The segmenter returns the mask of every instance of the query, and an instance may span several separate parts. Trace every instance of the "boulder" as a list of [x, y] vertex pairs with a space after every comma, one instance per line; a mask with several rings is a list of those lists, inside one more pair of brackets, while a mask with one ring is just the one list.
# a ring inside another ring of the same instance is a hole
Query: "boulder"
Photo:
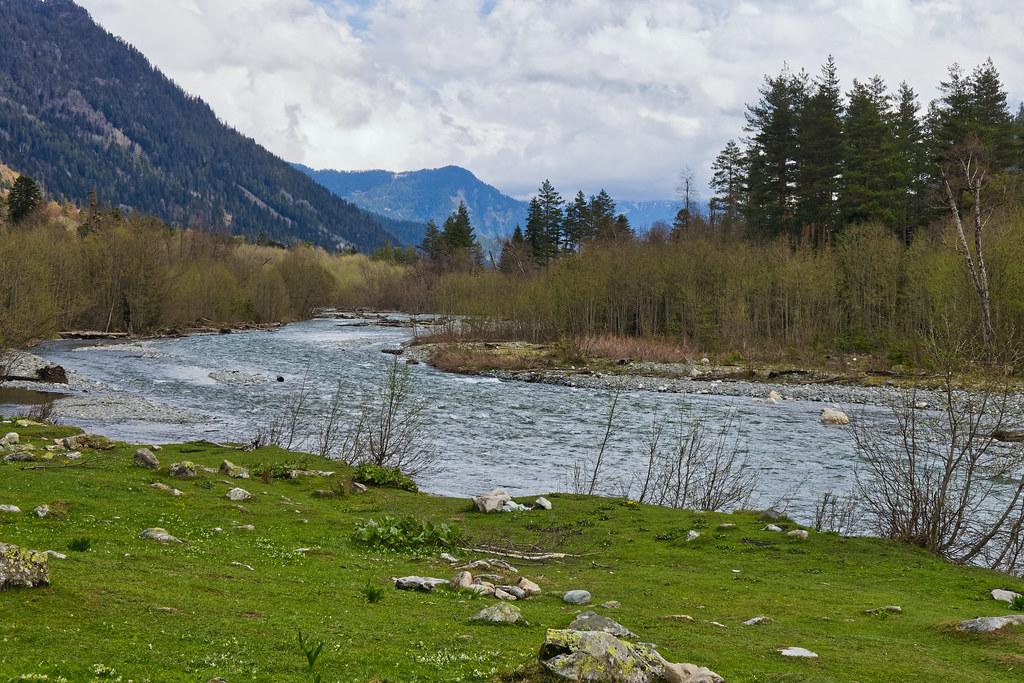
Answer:
[[226, 495], [227, 498], [233, 501], [239, 501], [251, 499], [252, 494], [241, 488], [236, 487], [230, 490]]
[[504, 489], [499, 488], [472, 498], [473, 501], [479, 511], [487, 513], [501, 510], [504, 505], [511, 502], [511, 498]]
[[665, 683], [724, 683], [724, 679], [716, 673], [705, 667], [699, 667], [693, 664], [687, 663], [666, 663], [664, 668], [663, 679]]
[[517, 607], [506, 602], [502, 602], [482, 610], [471, 618], [471, 620], [498, 623], [507, 623], [512, 624], [524, 622], [521, 612]]
[[9, 432], [3, 436], [0, 440], [0, 445], [5, 446], [9, 446], [14, 445], [19, 443], [20, 439], [20, 435], [16, 432]]
[[400, 590], [419, 590], [427, 592], [431, 592], [438, 586], [448, 584], [448, 580], [430, 577], [408, 576], [394, 579], [396, 588]]
[[689, 542], [695, 540], [701, 536], [701, 534], [694, 530], [689, 530], [685, 541]]
[[801, 540], [807, 540], [809, 536], [808, 532], [805, 530], [799, 529], [795, 529], [787, 532], [787, 537], [795, 538]]
[[43, 518], [47, 516], [51, 513], [51, 509], [45, 504], [41, 504], [33, 510], [34, 514], [39, 518]]
[[820, 419], [822, 424], [831, 425], [849, 425], [850, 421], [847, 415], [841, 411], [824, 408], [822, 409]]
[[0, 504], [0, 512], [7, 513], [21, 513], [22, 511], [18, 506], [9, 504]]
[[601, 631], [615, 636], [621, 638], [627, 638], [636, 639], [639, 637], [617, 622], [607, 617], [598, 614], [592, 611], [587, 611], [582, 613], [567, 627], [569, 630], [582, 631]]
[[1013, 624], [1020, 624], [1024, 623], [1024, 614], [1011, 615], [996, 617], [984, 617], [963, 621], [956, 627], [960, 630], [967, 630], [981, 632], [988, 632], [1000, 629]]
[[552, 510], [552, 505], [546, 498], [542, 497], [538, 497], [533, 504], [533, 508], [536, 509], [538, 508], [546, 510]]
[[138, 467], [143, 467], [156, 470], [159, 469], [160, 465], [158, 460], [151, 450], [145, 448], [140, 448], [134, 451], [133, 464]]
[[996, 440], [1006, 442], [1024, 442], [1024, 430], [997, 429], [993, 433], [993, 438]]
[[527, 597], [535, 596], [541, 593], [540, 587], [535, 583], [529, 580], [524, 577], [520, 577], [515, 586], [524, 592]]
[[567, 604], [576, 605], [583, 605], [588, 604], [591, 600], [591, 594], [585, 590], [573, 590], [563, 594], [563, 602]]
[[991, 593], [994, 600], [998, 600], [1005, 601], [1009, 603], [1022, 594], [1016, 592], [1002, 589], [993, 589]]
[[139, 534], [139, 538], [154, 540], [164, 542], [169, 542], [182, 543], [182, 541], [171, 535], [164, 528], [148, 528]]
[[495, 586], [494, 593], [494, 597], [500, 600], [505, 601], [515, 601], [517, 598], [513, 595], [505, 590], [504, 591], [504, 587]]
[[249, 479], [250, 477], [249, 471], [245, 468], [234, 464], [227, 460], [224, 460], [220, 465], [219, 472], [229, 477], [243, 479]]
[[48, 563], [49, 559], [46, 554], [25, 549], [18, 546], [0, 543], [0, 592], [16, 587], [24, 587], [31, 588], [49, 585]]
[[182, 462], [174, 463], [170, 464], [169, 473], [171, 477], [180, 478], [196, 478], [198, 469], [196, 464], [190, 461], [184, 461]]
[[82, 434], [71, 437], [64, 438], [60, 443], [68, 450], [78, 450], [82, 449], [103, 450], [108, 450], [114, 447], [114, 442], [104, 436], [95, 434]]
[[473, 575], [468, 571], [462, 571], [456, 575], [450, 580], [449, 584], [452, 590], [456, 590], [468, 588], [473, 582]]
[[783, 647], [778, 650], [782, 656], [805, 658], [818, 658], [817, 654], [804, 648], [796, 647]]
[[581, 631], [549, 629], [541, 649], [539, 658], [542, 665], [556, 676], [574, 681], [606, 681], [620, 683], [652, 683], [663, 680], [666, 662], [657, 652], [648, 646], [629, 644], [610, 634], [602, 631]]

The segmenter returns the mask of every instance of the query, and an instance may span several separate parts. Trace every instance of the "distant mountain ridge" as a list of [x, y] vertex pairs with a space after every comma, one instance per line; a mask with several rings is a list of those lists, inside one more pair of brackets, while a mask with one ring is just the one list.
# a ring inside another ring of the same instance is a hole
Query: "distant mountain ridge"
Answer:
[[87, 12], [70, 0], [0, 0], [4, 25], [0, 42], [0, 159], [19, 172], [33, 177], [52, 199], [65, 199], [83, 205], [95, 187], [99, 201], [127, 210], [146, 212], [173, 224], [219, 229], [253, 238], [261, 235], [285, 242], [303, 240], [329, 248], [353, 246], [367, 252], [394, 238], [373, 216], [338, 197], [237, 131], [220, 122], [205, 102], [184, 92], [149, 63], [140, 52], [94, 23]]
[[[481, 236], [494, 239], [511, 235], [517, 223], [524, 228], [529, 206], [528, 202], [515, 199], [479, 179], [469, 170], [451, 165], [440, 168], [405, 172], [396, 172], [384, 170], [346, 171], [327, 169], [317, 170], [298, 164], [293, 165], [340, 197], [378, 215], [394, 219], [424, 223], [432, 218], [439, 226], [461, 201], [466, 203], [472, 223]], [[627, 215], [634, 227], [645, 228], [659, 219], [670, 223], [678, 210], [678, 201], [619, 201], [616, 210]], [[576, 194], [575, 190], [562, 192], [563, 199], [570, 202]], [[408, 239], [417, 244], [423, 238], [421, 233], [418, 239]]]

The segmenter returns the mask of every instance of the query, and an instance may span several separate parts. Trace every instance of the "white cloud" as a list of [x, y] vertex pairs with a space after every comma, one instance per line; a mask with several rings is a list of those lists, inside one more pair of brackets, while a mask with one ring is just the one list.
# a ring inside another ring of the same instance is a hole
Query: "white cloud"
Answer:
[[565, 196], [606, 188], [619, 199], [665, 198], [674, 195], [679, 167], [690, 166], [705, 180], [709, 164], [728, 139], [741, 136], [744, 105], [755, 100], [764, 75], [778, 73], [784, 62], [815, 75], [829, 54], [834, 55], [844, 84], [880, 73], [892, 89], [906, 79], [927, 103], [952, 61], [971, 68], [991, 55], [1009, 89], [1013, 107], [1024, 94], [1024, 54], [1017, 35], [1018, 11], [1015, 1], [995, 0], [981, 5], [960, 0], [771, 0], [758, 2], [681, 0], [121, 0], [80, 0], [98, 22], [137, 47], [182, 87], [208, 101], [220, 117], [286, 159], [322, 168], [407, 170], [458, 163], [507, 192], [526, 196], [548, 177]]

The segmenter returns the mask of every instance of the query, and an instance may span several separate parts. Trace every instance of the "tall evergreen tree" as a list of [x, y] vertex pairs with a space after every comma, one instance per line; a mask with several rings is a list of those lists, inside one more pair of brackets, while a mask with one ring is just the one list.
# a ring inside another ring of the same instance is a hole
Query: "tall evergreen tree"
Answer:
[[724, 148], [715, 159], [711, 167], [713, 175], [709, 185], [713, 192], [713, 196], [709, 203], [711, 227], [725, 235], [735, 234], [738, 230], [744, 208], [746, 189], [746, 174], [743, 153], [734, 140], [729, 140]]
[[614, 225], [616, 204], [605, 190], [601, 189], [598, 195], [589, 197], [588, 212], [590, 222], [588, 233], [595, 239], [614, 239], [615, 229]]
[[519, 225], [517, 224], [511, 237], [503, 241], [497, 269], [504, 273], [526, 275], [529, 252], [527, 242]]
[[891, 99], [883, 80], [876, 76], [864, 83], [855, 79], [848, 95], [848, 107], [844, 122], [845, 164], [840, 201], [841, 221], [845, 224], [869, 222], [879, 222], [895, 229], [900, 216], [904, 190], [901, 186], [900, 166]]
[[530, 246], [535, 263], [542, 264], [557, 256], [562, 239], [563, 199], [548, 180], [544, 180], [536, 196], [531, 199], [528, 211], [526, 231], [525, 237]]
[[578, 249], [583, 240], [588, 237], [589, 210], [585, 194], [580, 189], [572, 202], [566, 204], [563, 222], [564, 248], [568, 250]]
[[925, 156], [923, 152], [923, 130], [919, 113], [920, 109], [915, 91], [904, 81], [900, 85], [896, 98], [896, 105], [893, 123], [899, 179], [899, 185], [902, 195], [901, 205], [897, 219], [897, 229], [905, 244], [909, 244], [913, 231], [925, 222], [928, 210], [927, 189], [925, 174]]
[[19, 223], [33, 211], [42, 201], [42, 194], [35, 182], [28, 175], [20, 175], [14, 182], [7, 198], [8, 212], [8, 219], [13, 223]]
[[431, 262], [439, 262], [444, 260], [444, 246], [441, 237], [440, 230], [433, 219], [428, 219], [425, 236], [420, 246], [420, 249], [427, 260]]
[[482, 250], [474, 232], [465, 203], [460, 201], [459, 206], [444, 221], [440, 235], [440, 239], [444, 246], [448, 262], [457, 267], [464, 267], [468, 265], [479, 265], [483, 259]]
[[798, 125], [807, 90], [807, 77], [805, 73], [793, 74], [786, 65], [780, 74], [773, 78], [765, 76], [765, 82], [759, 90], [761, 97], [756, 105], [748, 106], [745, 129], [750, 135], [747, 148], [749, 201], [746, 206], [746, 217], [749, 230], [756, 236], [771, 237], [783, 234], [795, 235], [799, 234], [796, 212], [799, 148]]
[[819, 245], [830, 244], [837, 216], [836, 199], [838, 195], [843, 160], [842, 119], [843, 109], [838, 78], [834, 59], [830, 56], [814, 86], [814, 92], [808, 97], [799, 117], [799, 130], [797, 220], [803, 230], [803, 238]]

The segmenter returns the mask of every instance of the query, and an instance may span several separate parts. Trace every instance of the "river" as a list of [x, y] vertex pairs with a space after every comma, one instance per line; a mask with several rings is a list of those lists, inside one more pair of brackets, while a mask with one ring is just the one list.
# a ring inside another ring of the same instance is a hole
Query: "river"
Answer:
[[[381, 351], [395, 348], [412, 337], [412, 329], [360, 324], [356, 321], [323, 318], [288, 325], [277, 330], [124, 342], [55, 341], [40, 345], [33, 352], [92, 381], [88, 400], [137, 401], [170, 406], [174, 411], [149, 410], [143, 420], [66, 410], [61, 420], [117, 439], [138, 443], [180, 442], [189, 440], [246, 441], [263, 425], [284, 413], [304, 380], [311, 390], [306, 425], [313, 426], [340, 381], [350, 417], [361, 395], [377, 386], [392, 356]], [[455, 496], [471, 496], [500, 486], [516, 496], [569, 490], [574, 465], [590, 465], [605, 434], [611, 391], [454, 375], [421, 364], [408, 366], [416, 398], [424, 402], [441, 462], [416, 478], [423, 491]], [[787, 507], [791, 515], [805, 522], [813, 518], [813, 507], [825, 491], [849, 492], [857, 457], [850, 429], [820, 424], [821, 402], [798, 400], [770, 404], [752, 396], [705, 395], [635, 390], [621, 393], [597, 488], [599, 493], [621, 495], [632, 474], [646, 467], [651, 418], [655, 414], [670, 422], [702, 420], [713, 432], [723, 428], [737, 441], [758, 481], [753, 505]]]

